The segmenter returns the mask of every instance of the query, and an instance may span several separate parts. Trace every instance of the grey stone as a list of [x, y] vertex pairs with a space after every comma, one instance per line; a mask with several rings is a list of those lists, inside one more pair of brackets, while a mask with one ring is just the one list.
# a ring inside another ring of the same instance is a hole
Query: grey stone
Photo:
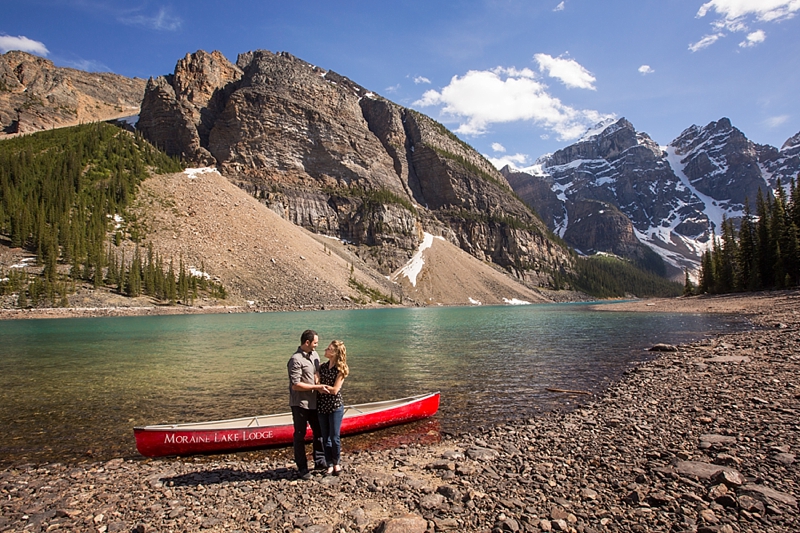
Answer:
[[479, 447], [475, 447], [467, 450], [467, 456], [471, 459], [478, 461], [491, 461], [497, 458], [499, 454], [495, 450], [488, 448]]

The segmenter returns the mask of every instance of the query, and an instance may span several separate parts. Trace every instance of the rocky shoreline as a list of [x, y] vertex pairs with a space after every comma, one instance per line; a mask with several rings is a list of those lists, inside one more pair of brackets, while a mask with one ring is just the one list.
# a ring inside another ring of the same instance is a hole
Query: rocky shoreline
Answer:
[[[675, 347], [664, 346], [656, 359], [636, 366], [598, 398], [590, 398], [573, 411], [548, 413], [533, 419], [444, 436], [438, 444], [410, 444], [387, 450], [348, 451], [345, 438], [345, 473], [339, 477], [316, 476], [310, 481], [298, 480], [286, 453], [149, 460], [117, 459], [102, 463], [23, 465], [0, 470], [0, 531], [96, 531], [100, 533], [174, 531], [297, 531], [305, 533], [349, 532], [504, 531], [643, 532], [647, 531], [726, 532], [800, 532], [800, 472], [795, 458], [800, 446], [800, 317], [797, 310], [800, 295], [797, 291], [722, 298], [682, 299], [683, 310], [664, 300], [668, 310], [719, 312], [725, 307], [750, 316], [756, 328]], [[625, 304], [643, 311], [663, 311], [658, 301]]]

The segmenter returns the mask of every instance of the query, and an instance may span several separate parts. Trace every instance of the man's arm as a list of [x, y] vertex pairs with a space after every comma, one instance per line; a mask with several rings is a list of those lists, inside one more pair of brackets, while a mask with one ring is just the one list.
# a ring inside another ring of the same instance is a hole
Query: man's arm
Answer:
[[323, 385], [318, 385], [318, 379], [315, 374], [315, 384], [306, 383], [302, 381], [302, 366], [298, 363], [292, 360], [290, 363], [289, 373], [292, 391], [314, 391], [327, 392], [327, 386]]
[[325, 392], [327, 393], [329, 389], [326, 385], [322, 385], [314, 384], [314, 385], [302, 382], [299, 382], [292, 385], [292, 389], [296, 391], [314, 391]]

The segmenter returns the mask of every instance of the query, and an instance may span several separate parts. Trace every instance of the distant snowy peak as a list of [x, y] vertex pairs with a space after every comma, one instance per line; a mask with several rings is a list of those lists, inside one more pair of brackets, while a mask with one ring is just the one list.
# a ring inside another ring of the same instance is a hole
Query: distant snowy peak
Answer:
[[537, 161], [545, 172], [550, 174], [557, 170], [553, 167], [562, 167], [566, 165], [587, 164], [598, 165], [613, 164], [617, 161], [631, 157], [652, 160], [662, 157], [662, 149], [646, 133], [638, 132], [628, 120], [622, 118], [612, 122], [602, 122], [592, 129], [579, 141], [550, 155], [541, 158]]
[[669, 144], [675, 148], [675, 153], [679, 155], [683, 155], [691, 151], [695, 151], [699, 149], [706, 149], [725, 144], [732, 136], [736, 136], [742, 139], [746, 139], [738, 129], [734, 128], [728, 118], [723, 118], [718, 121], [710, 123], [704, 127], [693, 125], [685, 130], [674, 140]]
[[780, 150], [781, 154], [785, 156], [789, 156], [800, 155], [800, 131], [797, 134], [785, 141]]
[[[637, 131], [628, 120], [622, 118], [615, 121], [605, 121], [592, 128], [576, 143], [542, 157], [532, 167], [518, 170], [529, 175], [504, 173], [514, 189], [542, 218], [549, 228], [574, 247], [583, 251], [612, 252], [651, 267], [655, 264], [631, 239], [637, 239], [665, 261], [668, 274], [683, 279], [683, 269], [695, 270], [713, 232], [718, 234], [723, 217], [738, 219], [747, 200], [753, 205], [759, 189], [769, 196], [778, 180], [785, 186], [800, 170], [800, 134], [786, 141], [782, 149], [754, 144], [725, 117], [701, 127], [693, 124], [667, 146], [660, 146], [646, 133]], [[618, 210], [618, 217], [610, 217], [611, 210], [598, 207], [598, 202]], [[631, 224], [622, 224], [624, 216]]]
[[600, 122], [589, 128], [577, 142], [585, 142], [593, 140], [598, 136], [604, 133], [612, 133], [618, 129], [625, 126], [622, 123], [623, 121], [629, 125], [629, 123], [624, 119], [609, 118]]

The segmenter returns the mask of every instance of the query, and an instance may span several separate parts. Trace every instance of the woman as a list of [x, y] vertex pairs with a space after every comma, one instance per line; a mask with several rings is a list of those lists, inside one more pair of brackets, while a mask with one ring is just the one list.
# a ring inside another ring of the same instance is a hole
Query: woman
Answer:
[[324, 355], [329, 360], [327, 364], [321, 364], [319, 372], [320, 384], [327, 386], [327, 393], [321, 391], [318, 397], [317, 410], [321, 430], [327, 465], [327, 475], [340, 475], [342, 468], [340, 463], [341, 449], [340, 432], [344, 410], [344, 406], [340, 390], [344, 380], [349, 375], [349, 370], [346, 360], [346, 348], [343, 342], [339, 340], [333, 340], [326, 349]]

